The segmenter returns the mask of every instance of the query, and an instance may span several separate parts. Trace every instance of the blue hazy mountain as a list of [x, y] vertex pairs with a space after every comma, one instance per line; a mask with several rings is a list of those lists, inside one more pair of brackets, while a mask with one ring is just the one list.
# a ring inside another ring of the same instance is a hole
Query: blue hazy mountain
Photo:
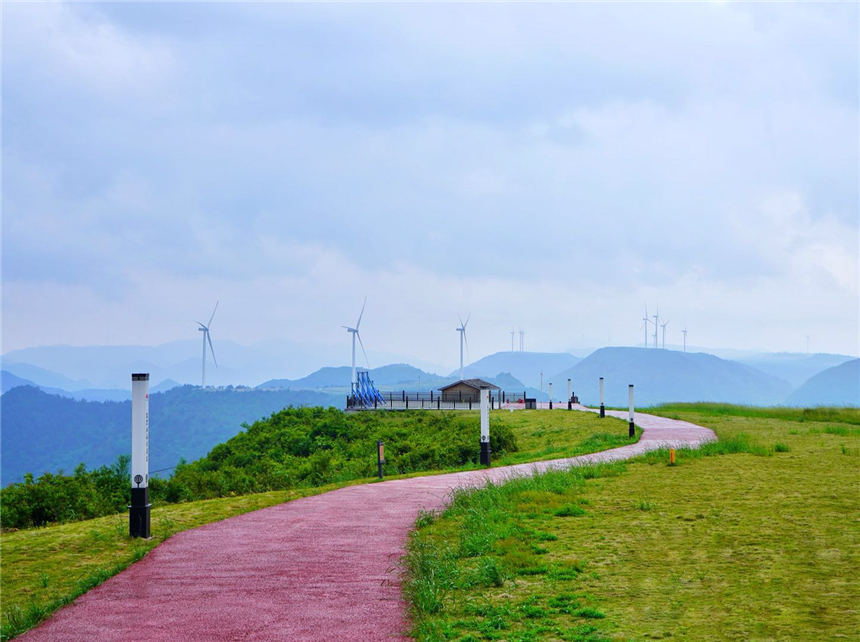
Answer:
[[787, 398], [786, 405], [810, 407], [823, 405], [860, 406], [860, 359], [854, 359], [827, 369], [815, 375], [805, 382]]
[[[452, 376], [447, 377], [425, 371], [407, 364], [392, 364], [369, 370], [371, 379], [380, 391], [395, 391], [406, 390], [411, 392], [437, 390], [442, 386], [455, 382], [459, 378]], [[284, 379], [274, 379], [259, 385], [258, 389], [320, 390], [345, 394], [350, 390], [351, 366], [321, 368], [307, 376], [296, 380]], [[483, 379], [505, 390], [513, 391], [528, 390], [529, 396], [540, 396], [537, 390], [531, 389], [510, 373], [499, 372], [492, 376], [483, 375]]]
[[[503, 351], [484, 357], [470, 364], [463, 369], [465, 378], [477, 377], [486, 379], [499, 373], [508, 373], [531, 388], [540, 388], [541, 373], [543, 373], [545, 385], [549, 376], [572, 367], [582, 359], [567, 353], [517, 352]], [[459, 368], [449, 376], [459, 378]]]
[[[59, 395], [73, 399], [92, 401], [123, 401], [131, 398], [130, 381], [127, 389], [110, 389], [92, 388], [76, 389], [71, 391], [64, 389], [46, 385], [40, 385], [33, 381], [19, 377], [3, 369], [1, 377], [2, 381], [2, 394], [13, 388], [27, 385], [37, 387], [49, 394]], [[162, 392], [181, 385], [173, 380], [167, 379], [150, 388], [152, 392]], [[67, 380], [64, 376], [61, 380]]]
[[[335, 388], [348, 390], [351, 378], [351, 366], [323, 367], [304, 377], [295, 380], [285, 379], [273, 379], [265, 382], [256, 387], [263, 389], [269, 388], [316, 389]], [[411, 383], [421, 380], [428, 382], [443, 379], [438, 375], [429, 373], [407, 364], [392, 364], [368, 370], [371, 378], [377, 387]]]
[[599, 377], [605, 377], [606, 403], [613, 406], [627, 406], [628, 384], [634, 384], [636, 406], [640, 406], [679, 401], [716, 401], [756, 405], [781, 404], [793, 388], [789, 383], [745, 365], [708, 354], [655, 349], [613, 347], [598, 350], [571, 368], [552, 376], [550, 380], [558, 387], [570, 377], [574, 390], [582, 402], [591, 405], [599, 405]]
[[73, 379], [57, 372], [27, 363], [11, 361], [4, 356], [3, 361], [3, 371], [29, 381], [35, 385], [61, 389], [71, 391], [94, 388], [93, 384], [84, 379]]
[[[33, 386], [14, 387], [2, 396], [3, 425], [0, 440], [2, 484], [19, 481], [26, 472], [55, 472], [60, 469], [70, 472], [80, 463], [93, 467], [112, 463], [118, 455], [130, 452], [131, 401], [90, 402], [49, 394]], [[150, 395], [150, 471], [175, 466], [181, 457], [191, 461], [204, 455], [213, 447], [238, 433], [243, 423], [249, 423], [289, 406], [316, 405], [343, 405], [340, 397], [319, 392], [278, 390], [218, 389], [184, 386]]]
[[15, 375], [3, 369], [0, 373], [0, 394], [4, 393], [13, 388], [23, 386], [34, 386], [38, 385], [32, 381]]
[[796, 353], [762, 353], [734, 360], [786, 381], [796, 388], [815, 375], [828, 369], [857, 358], [846, 355], [821, 353], [816, 354]]
[[[147, 371], [153, 381], [172, 379], [181, 383], [199, 384], [201, 377], [201, 340], [187, 339], [154, 346], [66, 346], [62, 345], [42, 346], [10, 351], [3, 355], [3, 369], [39, 384], [71, 391], [89, 388], [123, 388], [130, 385], [130, 373]], [[320, 346], [283, 340], [267, 340], [247, 346], [217, 338], [217, 316], [213, 326], [213, 343], [219, 366], [215, 367], [210, 357], [207, 367], [207, 384], [218, 386], [242, 384], [254, 384], [289, 373], [307, 372], [321, 364], [331, 363], [334, 356], [346, 354], [347, 346]], [[40, 378], [37, 374], [42, 371], [58, 374], [68, 380]], [[197, 335], [196, 326], [192, 321], [189, 333]]]

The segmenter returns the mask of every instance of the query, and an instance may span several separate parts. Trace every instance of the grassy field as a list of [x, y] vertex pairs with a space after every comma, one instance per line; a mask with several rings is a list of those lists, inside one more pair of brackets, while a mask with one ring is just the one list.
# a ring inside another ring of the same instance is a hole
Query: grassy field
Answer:
[[[152, 540], [146, 541], [129, 539], [126, 514], [42, 528], [3, 533], [0, 539], [0, 603], [2, 607], [2, 640], [8, 639], [35, 625], [55, 610], [139, 559], [155, 546], [177, 532], [246, 512], [355, 483], [369, 483], [375, 480], [368, 479], [309, 489], [274, 492], [154, 507], [152, 513]], [[515, 433], [519, 450], [494, 465], [559, 458], [592, 452], [630, 443], [625, 422], [619, 420], [601, 421], [591, 414], [561, 411], [519, 411], [515, 412], [497, 411], [492, 413], [492, 425], [507, 424]], [[403, 415], [402, 420], [408, 423], [408, 415]]]
[[421, 640], [568, 640], [575, 641], [672, 639], [695, 640], [860, 640], [860, 410], [751, 409], [704, 404], [663, 406], [649, 411], [711, 427], [721, 440], [698, 451], [678, 451], [677, 466], [669, 467], [667, 453], [658, 452], [633, 462], [555, 473], [481, 490], [459, 493], [442, 517], [422, 516], [406, 557], [407, 594], [413, 606], [416, 637]]

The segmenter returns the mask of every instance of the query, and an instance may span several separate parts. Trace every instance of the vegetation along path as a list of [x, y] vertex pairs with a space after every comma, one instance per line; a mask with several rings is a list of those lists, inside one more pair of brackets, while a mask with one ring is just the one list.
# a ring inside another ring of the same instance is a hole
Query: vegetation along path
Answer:
[[[128, 569], [95, 588], [21, 638], [28, 640], [130, 639], [135, 640], [344, 640], [357, 641], [404, 639], [408, 624], [400, 587], [398, 565], [408, 534], [420, 512], [443, 508], [453, 488], [501, 481], [509, 477], [574, 465], [626, 459], [663, 447], [695, 447], [716, 438], [711, 430], [690, 423], [638, 413], [636, 423], [643, 430], [639, 442], [599, 453], [551, 461], [353, 486], [245, 514], [177, 534]], [[626, 419], [625, 412], [606, 411], [610, 415]]]

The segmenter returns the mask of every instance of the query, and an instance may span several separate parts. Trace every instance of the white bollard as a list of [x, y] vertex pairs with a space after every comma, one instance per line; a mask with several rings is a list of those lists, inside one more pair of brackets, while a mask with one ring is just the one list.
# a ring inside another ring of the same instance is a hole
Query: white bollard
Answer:
[[150, 535], [150, 505], [148, 495], [148, 460], [149, 414], [148, 396], [149, 374], [132, 374], [132, 444], [131, 477], [132, 487], [129, 520], [129, 532], [131, 537], [142, 537], [148, 539]]
[[603, 418], [605, 417], [604, 396], [604, 378], [600, 376], [599, 383], [600, 405], [600, 417]]
[[634, 388], [633, 384], [629, 384], [629, 437], [635, 437], [634, 418]]
[[485, 466], [490, 466], [490, 444], [489, 421], [489, 388], [480, 388], [480, 395], [480, 463]]

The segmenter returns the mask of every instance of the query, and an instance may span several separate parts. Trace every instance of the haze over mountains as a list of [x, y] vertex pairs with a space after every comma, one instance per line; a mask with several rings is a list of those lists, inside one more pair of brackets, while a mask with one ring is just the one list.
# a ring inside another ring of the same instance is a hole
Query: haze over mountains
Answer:
[[597, 350], [572, 368], [556, 374], [550, 379], [557, 384], [569, 378], [581, 402], [590, 405], [599, 404], [599, 377], [605, 377], [606, 404], [612, 406], [626, 406], [628, 401], [628, 384], [634, 384], [636, 406], [642, 406], [674, 401], [719, 401], [736, 403], [765, 405], [782, 403], [793, 388], [790, 384], [748, 366], [703, 353], [685, 353], [676, 351], [617, 347]]
[[[598, 404], [598, 378], [605, 377], [607, 405], [626, 406], [628, 383], [635, 383], [636, 407], [672, 401], [716, 401], [760, 405], [860, 405], [860, 360], [842, 355], [745, 355], [745, 364], [708, 354], [655, 349], [614, 347], [598, 349], [582, 359], [566, 353], [501, 352], [482, 358], [466, 367], [465, 376], [482, 378], [506, 390], [546, 400], [549, 383], [554, 383], [554, 400], [563, 403], [568, 378], [582, 403]], [[39, 349], [26, 354], [39, 357], [40, 365], [4, 360], [2, 375], [2, 482], [17, 481], [24, 472], [71, 470], [81, 461], [91, 467], [112, 463], [119, 454], [128, 451], [130, 372], [146, 371], [151, 362], [132, 361], [121, 366], [123, 358], [160, 354], [159, 349], [98, 348]], [[242, 423], [250, 423], [288, 405], [332, 405], [342, 408], [349, 390], [351, 367], [323, 367], [302, 378], [270, 378], [254, 388], [202, 388], [152, 376], [152, 400], [153, 470], [174, 466], [180, 457], [194, 459], [241, 430]], [[431, 391], [459, 379], [459, 370], [445, 377], [402, 362], [371, 369], [371, 377], [381, 391]], [[200, 356], [179, 364], [195, 371], [187, 379], [197, 383]], [[115, 372], [105, 377], [97, 376], [100, 360], [110, 363]], [[97, 388], [93, 382], [118, 382], [121, 373], [121, 388]], [[68, 369], [56, 373], [44, 366], [53, 363]], [[247, 355], [242, 357], [245, 369], [255, 360]], [[798, 386], [793, 384], [809, 372], [813, 374]], [[160, 372], [177, 372], [165, 367]]]
[[860, 405], [860, 359], [855, 359], [840, 364], [818, 373], [805, 382], [790, 395], [786, 401], [787, 405], [801, 406], [824, 405]]
[[[764, 404], [785, 402], [791, 392], [817, 373], [854, 358], [846, 355], [781, 353], [769, 354], [739, 353], [736, 360], [681, 356], [701, 353], [635, 348], [605, 348], [592, 352], [585, 360], [568, 353], [502, 351], [481, 358], [465, 367], [466, 378], [480, 377], [509, 389], [529, 388], [539, 397], [542, 372], [544, 393], [552, 379], [557, 394], [564, 389], [569, 369], [575, 391], [586, 383], [596, 354], [613, 362], [602, 365], [637, 380], [648, 374], [656, 399], [675, 401], [682, 399], [712, 399], [717, 390], [728, 401]], [[47, 392], [89, 400], [121, 400], [129, 397], [131, 372], [150, 372], [153, 393], [181, 384], [200, 384], [200, 344], [190, 340], [155, 346], [49, 346], [13, 351], [3, 356], [3, 391], [13, 386], [14, 376], [37, 385]], [[215, 344], [220, 366], [215, 368], [210, 359], [207, 369], [207, 386], [244, 385], [265, 388], [315, 389], [346, 393], [349, 389], [349, 366], [325, 366], [298, 378], [284, 377], [283, 373], [298, 370], [308, 351], [289, 342], [266, 342], [246, 347], [226, 340]], [[371, 369], [371, 377], [381, 390], [435, 389], [459, 378], [459, 368], [447, 375], [403, 363], [395, 363]], [[760, 374], [784, 381], [784, 386], [775, 385]], [[758, 375], [747, 370], [736, 365], [752, 367]], [[343, 345], [337, 349], [342, 361]], [[571, 371], [585, 361], [583, 369]], [[496, 380], [502, 374], [509, 378]], [[698, 390], [691, 382], [698, 381]]]

